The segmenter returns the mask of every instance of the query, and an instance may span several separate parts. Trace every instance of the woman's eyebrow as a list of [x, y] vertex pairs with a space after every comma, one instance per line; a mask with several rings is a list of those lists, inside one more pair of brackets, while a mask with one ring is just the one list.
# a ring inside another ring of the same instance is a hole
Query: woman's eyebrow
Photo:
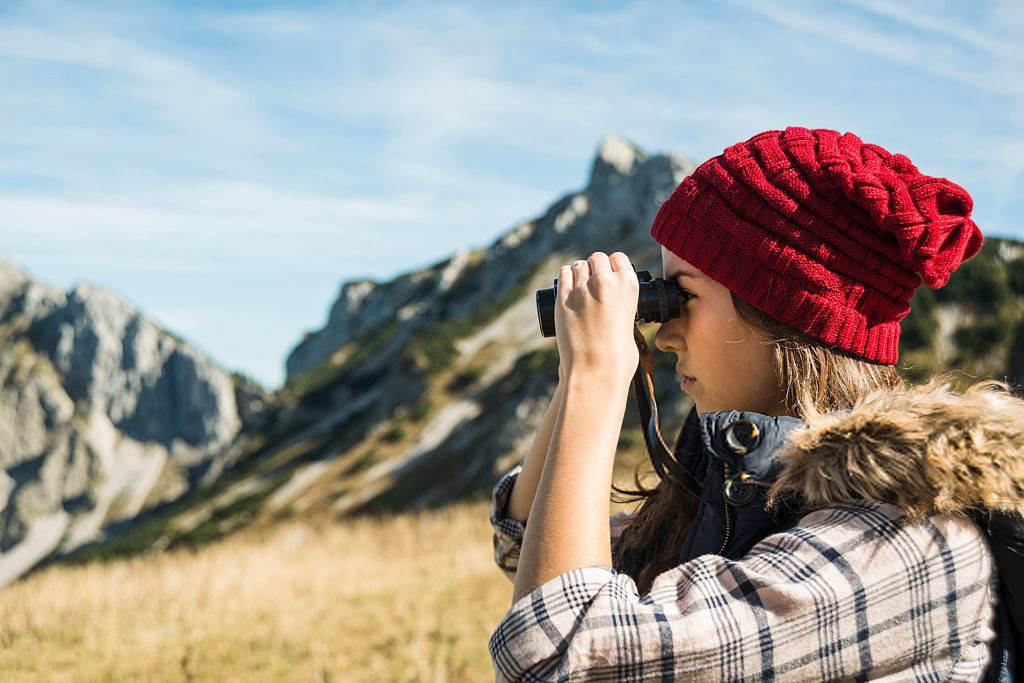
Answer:
[[680, 277], [688, 277], [699, 280], [702, 276], [698, 273], [686, 270], [680, 270], [676, 271], [669, 276], [670, 279], [677, 279]]

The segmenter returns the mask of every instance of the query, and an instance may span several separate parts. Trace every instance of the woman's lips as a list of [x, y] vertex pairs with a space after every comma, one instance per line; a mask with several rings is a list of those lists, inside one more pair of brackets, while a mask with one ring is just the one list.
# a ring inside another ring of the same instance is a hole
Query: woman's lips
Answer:
[[695, 384], [696, 380], [694, 378], [690, 378], [683, 376], [683, 377], [680, 383], [680, 386], [682, 390], [686, 391]]

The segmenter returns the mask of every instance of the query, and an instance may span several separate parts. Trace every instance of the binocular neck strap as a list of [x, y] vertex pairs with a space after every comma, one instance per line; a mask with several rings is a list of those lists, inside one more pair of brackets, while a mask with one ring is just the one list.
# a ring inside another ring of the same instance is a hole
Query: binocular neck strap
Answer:
[[696, 496], [700, 496], [700, 487], [689, 473], [682, 467], [664, 441], [660, 432], [653, 380], [653, 357], [643, 334], [635, 323], [634, 328], [634, 339], [639, 351], [639, 362], [631, 384], [638, 409], [642, 432], [649, 457], [655, 470], [661, 478], [671, 480]]

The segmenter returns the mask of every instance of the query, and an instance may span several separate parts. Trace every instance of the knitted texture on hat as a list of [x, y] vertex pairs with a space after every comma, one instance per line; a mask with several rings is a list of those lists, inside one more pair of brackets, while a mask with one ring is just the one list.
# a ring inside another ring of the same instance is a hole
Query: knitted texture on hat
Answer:
[[768, 315], [836, 348], [877, 363], [894, 364], [898, 358], [900, 322], [909, 312], [914, 291], [922, 280], [932, 288], [941, 288], [960, 265], [980, 251], [984, 238], [970, 215], [974, 203], [965, 189], [947, 179], [923, 175], [903, 154], [893, 154], [850, 133], [842, 134], [832, 130], [792, 127], [763, 132], [706, 161], [680, 183], [656, 215], [650, 232], [656, 241]]

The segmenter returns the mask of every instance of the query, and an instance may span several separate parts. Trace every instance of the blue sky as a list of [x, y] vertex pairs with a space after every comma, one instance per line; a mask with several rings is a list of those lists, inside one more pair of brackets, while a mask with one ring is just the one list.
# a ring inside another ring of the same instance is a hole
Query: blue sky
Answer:
[[79, 279], [108, 287], [227, 366], [248, 373], [273, 388], [282, 382], [284, 358], [306, 330], [321, 326], [343, 280], [370, 276], [380, 280], [439, 261], [457, 249], [481, 246], [584, 183], [599, 139], [607, 132], [622, 134], [649, 152], [676, 150], [699, 162], [764, 129], [798, 125], [839, 129], [907, 155], [925, 172], [964, 184], [975, 198], [974, 216], [986, 236], [1024, 237], [1024, 3], [930, 3], [860, 0], [845, 2], [567, 3], [1, 2], [0, 13], [0, 255], [62, 290]]

